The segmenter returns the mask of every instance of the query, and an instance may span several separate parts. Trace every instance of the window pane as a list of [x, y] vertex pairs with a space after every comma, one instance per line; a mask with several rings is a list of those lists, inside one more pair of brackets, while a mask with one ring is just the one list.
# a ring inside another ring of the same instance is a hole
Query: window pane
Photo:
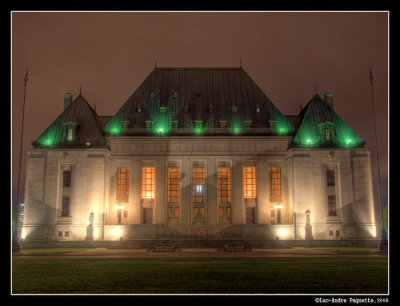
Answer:
[[270, 202], [281, 202], [281, 168], [276, 166], [269, 166], [269, 198]]
[[71, 171], [67, 170], [63, 171], [63, 187], [71, 187]]
[[327, 182], [327, 186], [335, 186], [335, 171], [332, 169], [328, 169], [326, 170]]
[[120, 203], [125, 203], [129, 202], [129, 168], [117, 168], [117, 202]]
[[142, 199], [155, 199], [155, 167], [142, 167]]
[[167, 185], [168, 193], [168, 203], [179, 203], [180, 201], [180, 168], [178, 167], [169, 167], [168, 170], [168, 187]]
[[328, 210], [329, 216], [335, 216], [337, 215], [336, 206], [336, 195], [328, 195]]
[[70, 196], [63, 196], [62, 199], [62, 207], [61, 216], [70, 216]]
[[204, 203], [205, 201], [206, 189], [206, 185], [205, 168], [193, 168], [192, 173], [192, 202], [196, 202], [197, 203], [199, 202]]
[[243, 167], [243, 190], [244, 198], [249, 199], [256, 198], [256, 167]]

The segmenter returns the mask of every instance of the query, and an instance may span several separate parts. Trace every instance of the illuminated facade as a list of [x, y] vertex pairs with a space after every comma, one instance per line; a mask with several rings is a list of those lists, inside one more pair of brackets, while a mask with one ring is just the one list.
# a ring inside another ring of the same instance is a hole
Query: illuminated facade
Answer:
[[338, 232], [342, 239], [374, 237], [375, 231], [370, 156], [362, 139], [334, 112], [332, 95], [328, 94], [323, 98], [316, 94], [298, 116], [284, 116], [242, 68], [155, 68], [145, 80], [113, 116], [99, 116], [81, 94], [73, 100], [71, 94], [65, 95], [64, 111], [36, 140], [28, 153], [25, 200], [25, 213], [22, 234], [25, 239], [85, 240], [90, 215], [93, 211], [94, 240], [114, 240], [136, 238], [151, 238], [175, 235], [189, 235], [195, 232], [219, 235], [289, 239], [305, 239], [306, 210], [310, 211], [313, 239], [335, 239]]

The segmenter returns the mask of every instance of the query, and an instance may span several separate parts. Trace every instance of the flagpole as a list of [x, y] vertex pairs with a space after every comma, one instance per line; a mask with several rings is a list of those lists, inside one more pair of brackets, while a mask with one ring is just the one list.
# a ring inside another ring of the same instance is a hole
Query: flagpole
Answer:
[[19, 224], [20, 192], [20, 175], [21, 171], [22, 153], [23, 142], [24, 126], [25, 105], [26, 97], [26, 87], [28, 79], [28, 68], [24, 79], [24, 97], [23, 102], [22, 123], [21, 134], [20, 147], [19, 164], [18, 175], [18, 179], [16, 203], [15, 214], [14, 227], [12, 241], [12, 249], [13, 253], [17, 253], [20, 252], [19, 237], [19, 231], [18, 226], [19, 228], [18, 222]]
[[372, 69], [370, 67], [370, 74], [369, 78], [371, 83], [371, 90], [372, 100], [373, 114], [374, 134], [375, 146], [377, 163], [378, 177], [378, 202], [380, 203], [381, 225], [382, 223], [381, 235], [381, 239], [378, 245], [379, 250], [387, 250], [388, 244], [386, 230], [385, 232], [384, 219], [383, 209], [382, 196], [381, 183], [380, 172], [379, 153], [378, 146], [376, 128], [376, 121], [375, 116], [376, 118], [375, 108], [374, 97], [373, 84], [373, 80], [374, 78], [372, 73]]

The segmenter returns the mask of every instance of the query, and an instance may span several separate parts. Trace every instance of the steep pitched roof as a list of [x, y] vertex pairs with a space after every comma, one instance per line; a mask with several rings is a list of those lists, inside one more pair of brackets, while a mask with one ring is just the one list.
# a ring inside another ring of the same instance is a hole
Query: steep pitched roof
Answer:
[[[178, 121], [180, 130], [194, 131], [201, 126], [202, 133], [209, 129], [217, 129], [221, 132], [220, 121], [227, 121], [227, 126], [232, 131], [244, 132], [244, 126], [267, 130], [268, 121], [275, 121], [275, 132], [289, 134], [294, 131], [294, 127], [255, 83], [242, 68], [155, 68], [125, 103], [109, 121], [104, 128], [104, 132], [110, 135], [123, 133], [127, 136], [145, 132], [146, 121], [154, 121], [153, 130], [157, 133], [161, 131], [170, 132], [171, 121]], [[123, 131], [124, 122], [126, 127]]]
[[[72, 102], [50, 125], [33, 143], [33, 147], [46, 147], [50, 148], [57, 147], [84, 147], [89, 141], [91, 147], [107, 147], [106, 141], [102, 133], [102, 129], [109, 118], [105, 116], [98, 116], [93, 108], [89, 104], [81, 94], [72, 101]], [[67, 125], [72, 125], [76, 130], [76, 136], [71, 140], [67, 140]]]
[[360, 147], [364, 145], [364, 140], [348, 125], [337, 114], [330, 105], [328, 105], [317, 93], [300, 113], [301, 120], [292, 143], [294, 147], [301, 147], [308, 146], [312, 147], [316, 146], [321, 147], [342, 147], [346, 148], [353, 147]]

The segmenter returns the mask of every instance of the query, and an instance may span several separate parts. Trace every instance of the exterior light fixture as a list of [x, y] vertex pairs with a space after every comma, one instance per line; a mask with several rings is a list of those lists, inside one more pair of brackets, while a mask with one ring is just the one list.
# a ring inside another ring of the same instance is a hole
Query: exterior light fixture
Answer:
[[282, 205], [275, 205], [274, 208], [276, 209], [285, 207]]
[[123, 209], [126, 207], [121, 205], [117, 205], [116, 204], [115, 209]]

